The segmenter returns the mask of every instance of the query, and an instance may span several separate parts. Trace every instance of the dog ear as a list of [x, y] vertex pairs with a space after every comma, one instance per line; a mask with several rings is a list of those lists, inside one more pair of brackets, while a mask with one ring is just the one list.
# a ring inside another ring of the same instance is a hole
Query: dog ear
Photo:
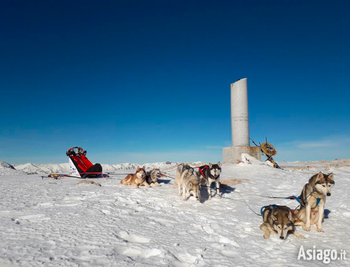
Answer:
[[221, 168], [222, 164], [220, 161], [216, 164]]
[[324, 176], [322, 172], [320, 172], [317, 174], [316, 181], [317, 181], [321, 180]]
[[273, 214], [271, 214], [271, 218], [273, 221], [277, 220], [277, 217]]
[[289, 211], [288, 216], [289, 221], [293, 222], [293, 215], [291, 211]]
[[189, 186], [192, 190], [193, 186], [193, 183], [191, 182], [190, 181]]
[[333, 173], [330, 173], [328, 176], [328, 178], [334, 181], [334, 177]]
[[208, 164], [211, 169], [212, 167], [212, 163], [210, 163]]

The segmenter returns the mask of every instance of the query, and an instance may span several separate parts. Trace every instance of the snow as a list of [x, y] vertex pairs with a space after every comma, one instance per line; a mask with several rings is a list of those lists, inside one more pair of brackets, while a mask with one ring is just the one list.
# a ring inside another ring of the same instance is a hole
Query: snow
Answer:
[[[206, 190], [202, 191], [204, 203], [200, 203], [192, 197], [187, 201], [183, 201], [174, 187], [175, 164], [157, 163], [147, 167], [158, 166], [170, 176], [160, 180], [162, 187], [146, 188], [135, 188], [119, 184], [127, 172], [133, 173], [132, 164], [125, 164], [118, 169], [112, 165], [113, 175], [108, 179], [93, 179], [101, 183], [101, 187], [89, 184], [76, 184], [80, 179], [70, 178], [63, 178], [56, 180], [52, 178], [42, 179], [39, 174], [28, 175], [0, 164], [0, 174], [3, 170], [12, 171], [0, 176], [0, 266], [63, 266], [273, 266], [318, 266], [323, 263], [316, 260], [306, 262], [297, 260], [300, 245], [306, 248], [349, 250], [350, 238], [348, 223], [350, 216], [350, 201], [347, 196], [350, 179], [350, 160], [339, 160], [324, 162], [284, 162], [279, 164], [283, 169], [275, 169], [266, 164], [248, 158], [239, 164], [224, 164], [221, 178], [226, 182], [239, 181], [224, 188], [222, 200], [214, 196], [212, 200], [207, 200]], [[319, 171], [333, 172], [335, 176], [335, 184], [331, 196], [327, 198], [326, 208], [328, 215], [323, 224], [324, 233], [318, 233], [314, 227], [308, 233], [298, 227], [299, 232], [307, 239], [298, 239], [292, 234], [285, 240], [281, 240], [273, 233], [268, 241], [263, 238], [263, 232], [258, 228], [263, 220], [252, 211], [259, 212], [262, 206], [270, 204], [281, 204], [294, 208], [298, 205], [295, 200], [270, 199], [265, 196], [280, 196], [299, 195], [304, 185], [312, 175]], [[349, 260], [332, 261], [329, 266], [349, 266]], [[18, 169], [33, 171], [34, 164]]]
[[10, 164], [6, 162], [2, 161], [0, 161], [0, 176], [5, 175], [24, 175], [25, 173], [21, 171], [16, 170], [13, 165]]
[[[20, 170], [28, 174], [38, 174], [59, 173], [69, 173], [69, 163], [55, 164], [37, 164], [27, 163], [25, 164], [14, 165], [15, 170]], [[165, 169], [176, 165], [176, 163], [166, 162], [160, 162], [156, 163], [146, 163], [141, 165], [136, 163], [125, 163], [110, 165], [112, 164], [101, 164], [104, 172], [109, 173], [113, 173], [120, 170], [133, 170], [137, 168], [137, 166], [144, 166], [147, 170], [155, 168]]]

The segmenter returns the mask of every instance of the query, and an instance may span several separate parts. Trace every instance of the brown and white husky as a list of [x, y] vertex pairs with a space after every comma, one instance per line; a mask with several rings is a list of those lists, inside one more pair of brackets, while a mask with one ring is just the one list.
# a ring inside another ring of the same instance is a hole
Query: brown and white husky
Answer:
[[131, 185], [135, 187], [139, 187], [141, 185], [148, 187], [150, 187], [149, 186], [146, 181], [146, 172], [143, 166], [141, 169], [138, 165], [136, 172], [134, 173], [136, 174], [128, 174], [124, 179], [120, 181], [120, 184], [129, 185]]
[[260, 226], [260, 230], [264, 231], [264, 238], [267, 239], [270, 237], [270, 233], [277, 233], [281, 239], [286, 239], [289, 232], [294, 234], [298, 238], [305, 238], [301, 235], [295, 230], [294, 222], [294, 218], [292, 212], [290, 208], [285, 206], [270, 205], [266, 207], [263, 213], [263, 222]]

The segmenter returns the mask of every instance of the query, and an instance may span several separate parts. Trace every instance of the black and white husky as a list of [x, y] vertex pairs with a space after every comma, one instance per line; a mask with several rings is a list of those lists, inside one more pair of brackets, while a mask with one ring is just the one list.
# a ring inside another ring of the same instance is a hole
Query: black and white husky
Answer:
[[207, 187], [209, 199], [211, 199], [211, 185], [214, 181], [216, 184], [216, 189], [217, 195], [220, 199], [221, 198], [220, 191], [219, 192], [220, 186], [220, 180], [221, 168], [222, 164], [220, 162], [216, 164], [209, 163], [208, 165], [204, 165], [200, 167], [199, 166], [199, 171], [202, 185], [206, 185]]

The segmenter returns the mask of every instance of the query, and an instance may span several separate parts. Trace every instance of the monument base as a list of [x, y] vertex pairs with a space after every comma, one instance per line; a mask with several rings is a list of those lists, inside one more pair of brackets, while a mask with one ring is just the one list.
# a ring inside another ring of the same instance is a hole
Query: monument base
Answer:
[[260, 147], [242, 146], [235, 146], [231, 147], [224, 147], [223, 150], [223, 163], [236, 163], [242, 160], [241, 156], [243, 154], [241, 153], [246, 153], [256, 158], [256, 159], [261, 160], [261, 152]]

